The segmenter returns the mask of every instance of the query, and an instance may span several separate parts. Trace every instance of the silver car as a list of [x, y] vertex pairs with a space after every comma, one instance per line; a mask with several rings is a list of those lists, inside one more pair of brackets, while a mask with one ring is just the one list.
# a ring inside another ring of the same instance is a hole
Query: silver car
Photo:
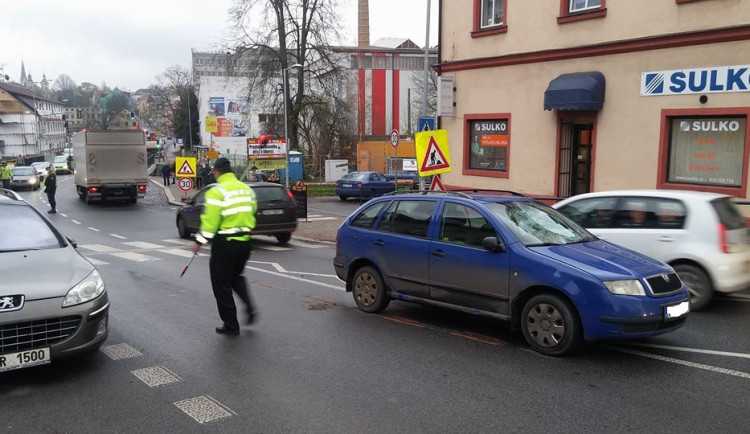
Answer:
[[5, 222], [0, 227], [0, 324], [0, 372], [48, 363], [63, 357], [96, 350], [108, 337], [108, 316], [109, 302], [103, 279], [95, 267], [75, 250], [75, 243], [67, 238], [45, 217], [16, 193], [0, 188], [0, 221]]
[[12, 175], [11, 188], [14, 190], [24, 189], [35, 190], [39, 189], [41, 183], [41, 179], [36, 170], [30, 166], [16, 166], [12, 168]]

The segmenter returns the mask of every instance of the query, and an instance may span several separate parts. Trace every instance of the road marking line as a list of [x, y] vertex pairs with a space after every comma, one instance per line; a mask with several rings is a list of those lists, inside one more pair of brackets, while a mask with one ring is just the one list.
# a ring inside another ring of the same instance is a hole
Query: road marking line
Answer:
[[89, 229], [96, 232], [100, 232], [100, 230], [92, 227], [88, 227], [88, 229]]
[[183, 257], [192, 257], [193, 253], [190, 251], [174, 248], [172, 249], [161, 249], [156, 251]]
[[76, 220], [71, 220], [71, 222], [72, 222], [79, 225], [82, 223]]
[[137, 262], [156, 261], [162, 260], [159, 258], [132, 252], [122, 252], [120, 253], [109, 253], [112, 255], [121, 258]]
[[709, 371], [743, 378], [750, 379], [750, 373], [722, 368], [709, 365], [691, 362], [655, 354], [642, 352], [640, 351], [623, 348], [608, 346], [605, 347], [612, 350], [637, 356], [644, 357], [666, 362]]
[[500, 345], [500, 340], [494, 337], [480, 334], [471, 332], [452, 332], [451, 335], [475, 341], [482, 343], [498, 346]]
[[313, 284], [325, 287], [342, 291], [346, 291], [344, 286], [338, 286], [330, 284], [319, 282], [312, 280], [289, 275], [287, 274], [270, 271], [255, 267], [247, 266], [247, 264], [244, 268], [280, 277], [284, 277], [292, 280], [296, 280], [302, 282]]
[[67, 214], [61, 213], [60, 214], [61, 216], [67, 218], [68, 216]]
[[334, 274], [330, 274], [312, 273], [286, 270], [283, 266], [279, 264], [274, 262], [260, 261], [249, 260], [248, 262], [258, 264], [264, 264], [269, 265], [276, 269], [277, 271], [285, 273], [294, 274], [298, 274], [301, 276], [308, 276], [327, 277], [334, 278], [338, 279], [338, 276]]
[[187, 246], [190, 245], [194, 245], [195, 243], [194, 241], [185, 239], [164, 239], [166, 240], [161, 240], [161, 241], [174, 244], [178, 244]]
[[417, 321], [406, 318], [394, 316], [382, 316], [383, 319], [401, 324], [413, 326], [419, 328], [424, 328], [427, 327], [423, 324]]
[[131, 371], [131, 373], [144, 383], [149, 387], [155, 387], [173, 383], [180, 381], [181, 378], [163, 366], [154, 366], [152, 367], [144, 368]]
[[147, 242], [133, 241], [135, 242], [124, 242], [123, 244], [134, 247], [142, 249], [156, 249], [163, 248], [166, 246], [151, 243]]
[[686, 352], [706, 354], [750, 359], [750, 354], [730, 352], [711, 350], [706, 350], [683, 347], [679, 347], [656, 344], [642, 343], [633, 342], [629, 342], [624, 345], [630, 346], [634, 346], [656, 348], [663, 349]]
[[175, 402], [174, 405], [197, 422], [202, 424], [216, 420], [237, 415], [236, 413], [210, 396], [206, 395]]
[[109, 246], [98, 244], [88, 244], [86, 245], [79, 245], [79, 247], [97, 252], [113, 252], [118, 250]]
[[93, 265], [98, 266], [105, 265], [109, 265], [109, 263], [104, 261], [99, 260], [91, 257], [85, 256], [87, 260], [93, 264]]
[[125, 342], [120, 344], [110, 345], [99, 348], [101, 349], [99, 350], [105, 354], [113, 360], [118, 360], [140, 356], [142, 355], [142, 353]]
[[116, 234], [109, 234], [110, 236], [121, 239], [127, 239], [126, 237]]
[[254, 243], [253, 248], [257, 248], [265, 250], [276, 251], [285, 251], [292, 250], [291, 248], [285, 247], [276, 246], [264, 245], [255, 244]]

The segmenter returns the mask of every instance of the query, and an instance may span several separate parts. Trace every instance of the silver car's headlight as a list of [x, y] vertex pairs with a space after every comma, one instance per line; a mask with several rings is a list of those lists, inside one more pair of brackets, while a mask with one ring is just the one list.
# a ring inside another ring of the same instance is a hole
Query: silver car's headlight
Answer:
[[36, 184], [37, 180], [36, 178], [32, 178], [27, 181], [31, 184]]
[[622, 280], [618, 281], [607, 281], [603, 282], [612, 294], [621, 295], [627, 295], [644, 296], [646, 295], [644, 289], [639, 280]]
[[69, 307], [90, 301], [100, 296], [105, 291], [105, 284], [98, 271], [96, 269], [85, 278], [70, 290], [69, 290], [61, 307]]

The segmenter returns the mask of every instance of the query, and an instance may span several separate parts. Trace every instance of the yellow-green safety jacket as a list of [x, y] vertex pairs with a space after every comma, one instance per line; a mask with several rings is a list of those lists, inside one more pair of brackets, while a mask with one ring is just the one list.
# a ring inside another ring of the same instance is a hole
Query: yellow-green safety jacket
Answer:
[[208, 190], [205, 195], [204, 210], [201, 216], [201, 225], [200, 230], [196, 237], [196, 241], [203, 244], [213, 240], [217, 234], [224, 237], [228, 240], [250, 241], [250, 233], [255, 227], [255, 213], [257, 209], [257, 202], [255, 194], [251, 188], [238, 180], [233, 173], [225, 173], [218, 177], [216, 185]]
[[7, 166], [2, 166], [0, 170], [2, 180], [10, 180], [12, 177], [12, 171], [11, 167]]

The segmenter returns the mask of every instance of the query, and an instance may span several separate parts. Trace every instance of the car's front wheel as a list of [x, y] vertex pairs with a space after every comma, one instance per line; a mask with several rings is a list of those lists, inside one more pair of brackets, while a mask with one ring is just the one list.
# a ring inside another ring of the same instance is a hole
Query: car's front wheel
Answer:
[[521, 326], [525, 339], [533, 349], [542, 354], [552, 356], [561, 356], [571, 353], [580, 343], [582, 339], [582, 328], [576, 311], [568, 302], [558, 295], [548, 294], [542, 294], [533, 297], [526, 302], [522, 311]]
[[292, 235], [291, 233], [281, 233], [274, 235], [277, 239], [279, 245], [284, 245], [288, 243], [291, 239]]
[[382, 312], [388, 305], [390, 301], [385, 288], [382, 277], [376, 269], [370, 266], [363, 266], [356, 271], [353, 277], [352, 284], [352, 291], [354, 300], [360, 310], [370, 313], [375, 313]]
[[696, 266], [688, 264], [678, 264], [673, 267], [678, 276], [686, 285], [690, 294], [690, 311], [697, 311], [706, 307], [712, 299], [714, 294], [714, 290], [710, 280], [706, 273], [700, 268]]
[[188, 239], [190, 235], [190, 233], [183, 218], [182, 217], [178, 217], [177, 223], [178, 235], [183, 239]]

